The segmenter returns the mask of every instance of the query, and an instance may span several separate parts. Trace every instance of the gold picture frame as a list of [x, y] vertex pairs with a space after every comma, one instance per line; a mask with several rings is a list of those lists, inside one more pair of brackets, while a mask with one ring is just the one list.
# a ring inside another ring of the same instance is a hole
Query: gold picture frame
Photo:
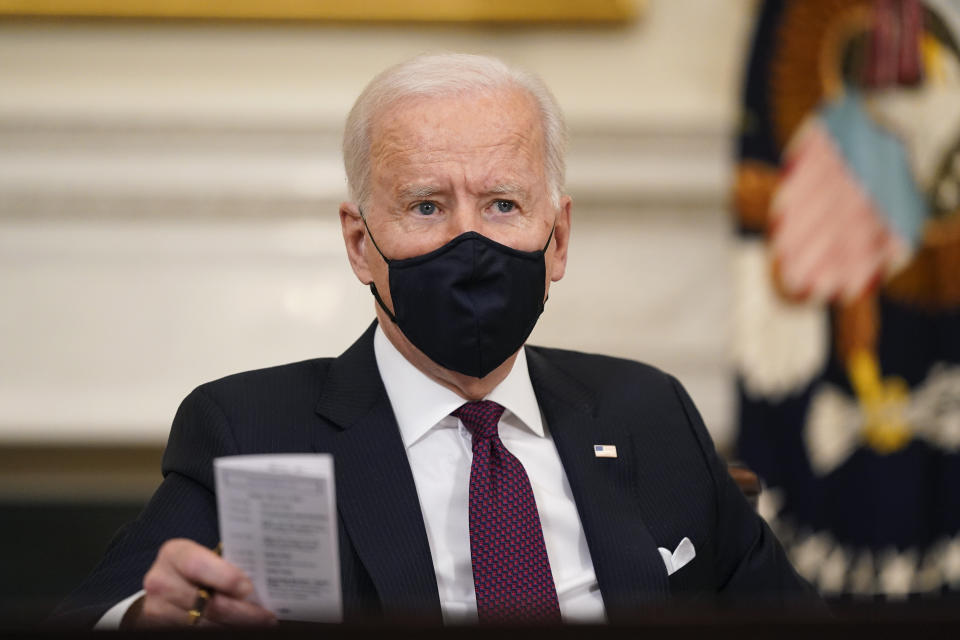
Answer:
[[315, 0], [0, 0], [0, 15], [32, 17], [112, 18], [190, 19], [343, 21], [348, 22], [410, 22], [465, 23], [473, 22], [524, 23], [559, 22], [572, 23], [622, 23], [636, 18], [643, 9], [646, 0]]

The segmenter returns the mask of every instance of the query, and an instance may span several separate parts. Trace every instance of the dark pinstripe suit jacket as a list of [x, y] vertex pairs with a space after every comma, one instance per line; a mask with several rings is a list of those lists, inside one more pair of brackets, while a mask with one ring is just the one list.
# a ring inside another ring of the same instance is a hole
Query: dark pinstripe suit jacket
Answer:
[[[375, 363], [372, 326], [339, 358], [316, 359], [232, 376], [197, 387], [183, 402], [176, 415], [162, 464], [164, 480], [138, 519], [121, 530], [98, 567], [58, 609], [54, 618], [71, 625], [92, 625], [112, 604], [137, 591], [163, 540], [183, 536], [212, 547], [219, 540], [211, 459], [223, 455], [314, 451], [333, 453], [335, 462], [345, 620], [378, 617], [440, 623], [441, 614], [433, 566], [414, 482], [398, 429]], [[670, 598], [723, 594], [780, 599], [809, 593], [809, 587], [793, 570], [771, 532], [749, 506], [718, 457], [696, 409], [678, 382], [660, 371], [632, 361], [560, 350], [526, 347], [532, 383], [573, 491], [610, 621], [625, 621], [647, 606], [663, 604]], [[669, 577], [656, 547], [674, 549], [683, 537], [691, 538], [697, 558]], [[618, 458], [596, 458], [593, 444], [616, 445]]]

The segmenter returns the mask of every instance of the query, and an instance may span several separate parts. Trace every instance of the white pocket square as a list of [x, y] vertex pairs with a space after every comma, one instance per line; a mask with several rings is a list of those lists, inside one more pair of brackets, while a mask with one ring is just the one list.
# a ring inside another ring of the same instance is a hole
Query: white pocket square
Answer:
[[677, 546], [676, 550], [671, 553], [667, 548], [661, 547], [657, 548], [665, 564], [668, 576], [672, 574], [687, 564], [696, 557], [695, 550], [693, 545], [689, 538], [684, 537]]

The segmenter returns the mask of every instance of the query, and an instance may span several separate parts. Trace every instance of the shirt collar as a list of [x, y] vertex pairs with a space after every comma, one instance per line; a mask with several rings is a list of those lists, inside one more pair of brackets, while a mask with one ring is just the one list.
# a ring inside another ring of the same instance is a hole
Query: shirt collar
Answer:
[[[374, 348], [377, 365], [396, 419], [405, 447], [409, 447], [465, 402], [459, 395], [431, 379], [409, 362], [396, 348], [385, 335], [379, 324], [375, 330]], [[513, 366], [505, 379], [484, 398], [497, 402], [518, 418], [528, 429], [538, 436], [544, 437], [544, 428], [539, 408], [530, 378], [524, 349], [520, 349]]]

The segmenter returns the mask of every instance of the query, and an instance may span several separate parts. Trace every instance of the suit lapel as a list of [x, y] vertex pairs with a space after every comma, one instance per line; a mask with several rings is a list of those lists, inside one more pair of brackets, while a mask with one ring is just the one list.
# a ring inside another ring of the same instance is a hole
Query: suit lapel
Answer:
[[[640, 514], [633, 443], [630, 431], [622, 426], [600, 418], [594, 395], [589, 388], [550, 362], [535, 349], [526, 349], [532, 383], [570, 484], [582, 523], [608, 617], [611, 622], [623, 622], [636, 617], [638, 608], [664, 601], [669, 596], [669, 585], [663, 562]], [[618, 458], [597, 458], [593, 449], [596, 444], [617, 446]]]
[[373, 344], [374, 323], [354, 345], [332, 363], [315, 411], [340, 429], [326, 444], [333, 454], [337, 480], [338, 511], [357, 553], [375, 585], [385, 616], [439, 623], [441, 618], [438, 590], [428, 541], [412, 473], [393, 413], [376, 365]]
[[[337, 433], [314, 448], [333, 452], [337, 477], [338, 512], [360, 558], [375, 585], [386, 616], [440, 623], [442, 618], [431, 555], [413, 477], [396, 422], [379, 374], [373, 350], [374, 323], [354, 345], [332, 363], [315, 411], [337, 426]], [[526, 350], [533, 386], [567, 475], [584, 529], [609, 621], [628, 622], [642, 606], [661, 602], [669, 595], [669, 583], [657, 548], [641, 517], [637, 494], [635, 449], [629, 429], [601, 418], [592, 390], [556, 366], [534, 348]], [[594, 444], [617, 445], [618, 458], [596, 458], [593, 451]]]

